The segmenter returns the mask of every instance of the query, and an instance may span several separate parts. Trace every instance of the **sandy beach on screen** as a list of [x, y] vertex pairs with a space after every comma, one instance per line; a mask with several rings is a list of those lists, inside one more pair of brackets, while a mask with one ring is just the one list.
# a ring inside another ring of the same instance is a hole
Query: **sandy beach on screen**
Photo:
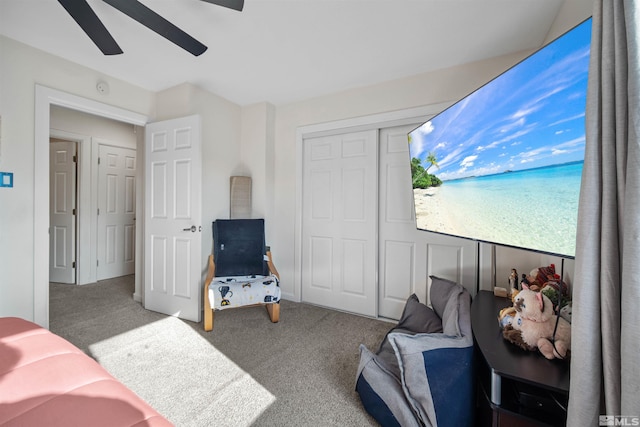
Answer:
[[438, 195], [441, 189], [440, 187], [432, 187], [425, 189], [414, 189], [414, 200], [415, 204], [417, 228], [422, 229], [426, 229], [451, 234], [460, 233], [461, 224], [457, 224], [452, 215], [447, 215], [447, 212], [450, 212], [450, 208], [446, 206]]

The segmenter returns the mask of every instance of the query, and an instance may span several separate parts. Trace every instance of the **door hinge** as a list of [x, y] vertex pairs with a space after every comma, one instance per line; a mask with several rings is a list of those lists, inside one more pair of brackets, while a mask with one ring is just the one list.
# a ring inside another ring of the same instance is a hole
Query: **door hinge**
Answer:
[[72, 263], [72, 268], [76, 269], [74, 268], [76, 268], [76, 263], [74, 260]]
[[73, 157], [73, 162], [76, 163], [77, 163], [77, 157], [75, 154]]
[[98, 165], [100, 165], [100, 157], [98, 157]]
[[96, 260], [96, 266], [99, 266], [99, 260]]
[[101, 214], [100, 213], [99, 207], [97, 210], [97, 215]]
[[76, 215], [76, 210], [74, 207], [72, 210], [72, 215]]

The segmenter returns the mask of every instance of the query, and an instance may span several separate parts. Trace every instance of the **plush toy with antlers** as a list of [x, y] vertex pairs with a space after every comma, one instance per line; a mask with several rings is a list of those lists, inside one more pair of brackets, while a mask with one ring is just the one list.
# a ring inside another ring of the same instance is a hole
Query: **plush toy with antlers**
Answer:
[[504, 327], [503, 334], [504, 338], [526, 350], [534, 351], [537, 349], [548, 359], [558, 358], [562, 359], [567, 358], [571, 344], [571, 326], [564, 318], [559, 318], [557, 328], [556, 323], [558, 317], [554, 314], [552, 302], [543, 293], [533, 291], [523, 284], [523, 290], [518, 293], [514, 300], [515, 315], [511, 324]]

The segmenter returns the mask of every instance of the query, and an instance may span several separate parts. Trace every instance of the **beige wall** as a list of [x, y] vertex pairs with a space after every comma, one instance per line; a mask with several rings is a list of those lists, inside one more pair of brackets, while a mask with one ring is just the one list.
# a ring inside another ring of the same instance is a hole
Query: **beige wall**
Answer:
[[[274, 183], [273, 179], [274, 137], [275, 107], [267, 102], [243, 107], [242, 112], [241, 147], [241, 165], [234, 174], [252, 176], [252, 218], [263, 218], [270, 217], [273, 212], [273, 201]], [[271, 228], [267, 226], [267, 234]]]
[[52, 106], [50, 113], [50, 128], [92, 137], [97, 138], [103, 142], [109, 142], [115, 145], [123, 146], [136, 149], [136, 126], [106, 118], [93, 115], [63, 107], [57, 106]]

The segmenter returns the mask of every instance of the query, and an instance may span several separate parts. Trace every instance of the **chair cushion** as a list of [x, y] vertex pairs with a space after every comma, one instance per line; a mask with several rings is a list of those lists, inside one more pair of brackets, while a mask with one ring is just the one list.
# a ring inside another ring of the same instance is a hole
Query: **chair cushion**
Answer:
[[212, 309], [223, 309], [262, 303], [276, 303], [280, 301], [281, 293], [278, 278], [274, 275], [265, 276], [259, 275], [252, 276], [215, 277], [209, 285], [208, 294]]
[[377, 420], [382, 426], [420, 426], [405, 396], [399, 379], [385, 368], [384, 364], [379, 361], [378, 357], [367, 349], [365, 345], [360, 345], [360, 362], [356, 378], [356, 388], [365, 410]]

